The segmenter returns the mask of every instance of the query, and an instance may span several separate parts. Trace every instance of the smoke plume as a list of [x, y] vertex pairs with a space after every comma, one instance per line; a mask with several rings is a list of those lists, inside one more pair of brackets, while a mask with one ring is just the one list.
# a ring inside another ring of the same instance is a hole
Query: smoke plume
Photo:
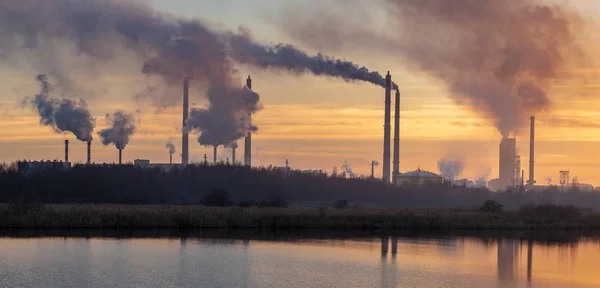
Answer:
[[208, 146], [227, 146], [251, 132], [257, 131], [257, 127], [252, 124], [249, 116], [259, 111], [262, 107], [259, 103], [259, 95], [246, 87], [238, 88], [233, 88], [225, 86], [213, 86], [208, 89], [207, 94], [211, 105], [207, 108], [192, 108], [190, 112], [189, 118], [186, 124], [191, 129], [200, 133], [198, 141], [201, 145]]
[[455, 178], [455, 177], [459, 177], [462, 173], [464, 168], [464, 163], [461, 159], [455, 158], [449, 159], [451, 158], [443, 158], [445, 159], [440, 159], [438, 162], [438, 169], [441, 175], [446, 178], [452, 180], [456, 179]]
[[[388, 20], [385, 24], [385, 31], [394, 31], [384, 34], [366, 27], [363, 17], [353, 17], [337, 11], [354, 9], [364, 3], [357, 1], [335, 1], [337, 7], [336, 11], [322, 11], [311, 18], [309, 14], [301, 14], [302, 21], [280, 21], [285, 31], [294, 38], [314, 47], [340, 47], [340, 42], [350, 42], [355, 47], [361, 47], [371, 50], [376, 46], [391, 54], [402, 57], [402, 61], [411, 68], [423, 71], [445, 83], [457, 104], [470, 106], [473, 110], [493, 122], [503, 137], [526, 126], [528, 116], [550, 108], [549, 89], [561, 70], [574, 67], [585, 67], [590, 62], [581, 44], [576, 38], [583, 34], [583, 21], [581, 17], [561, 6], [544, 4], [534, 0], [516, 1], [472, 0], [381, 0]], [[374, 5], [363, 5], [366, 13]]]
[[225, 146], [227, 148], [236, 149], [238, 148], [238, 144], [237, 141], [235, 141]]
[[132, 114], [128, 114], [120, 110], [118, 110], [111, 114], [106, 114], [105, 118], [110, 127], [102, 130], [98, 133], [102, 140], [102, 144], [106, 146], [114, 144], [118, 150], [125, 149], [130, 140], [129, 137], [135, 133], [136, 129], [135, 124], [135, 120]]
[[353, 172], [351, 167], [349, 163], [346, 162], [348, 161], [344, 161], [344, 162], [341, 166], [341, 167], [344, 171], [344, 172], [348, 177], [353, 178], [357, 175]]
[[175, 154], [176, 150], [176, 148], [172, 141], [172, 139], [168, 139], [170, 140], [166, 143], [165, 149], [166, 147], [169, 151], [170, 156], [171, 155]]
[[41, 89], [39, 93], [31, 97], [23, 98], [22, 105], [30, 106], [37, 112], [40, 117], [40, 124], [51, 127], [58, 133], [72, 132], [76, 136], [78, 140], [87, 142], [92, 140], [92, 134], [95, 123], [95, 119], [91, 115], [84, 100], [75, 101], [67, 99], [60, 99], [52, 98], [51, 95], [53, 88], [46, 75], [41, 74], [35, 79], [40, 83]]

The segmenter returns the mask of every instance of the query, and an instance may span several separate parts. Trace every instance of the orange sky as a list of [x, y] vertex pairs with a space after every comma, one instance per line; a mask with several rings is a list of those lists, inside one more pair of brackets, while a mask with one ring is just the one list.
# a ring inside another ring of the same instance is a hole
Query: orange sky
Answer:
[[[358, 174], [370, 174], [370, 160], [382, 161], [383, 131], [383, 89], [369, 84], [361, 83], [347, 83], [340, 80], [301, 75], [264, 72], [240, 67], [240, 86], [246, 74], [253, 74], [253, 90], [259, 92], [264, 108], [254, 119], [260, 130], [253, 138], [253, 165], [284, 165], [286, 158], [294, 168], [331, 170], [334, 166], [340, 167], [346, 160]], [[336, 56], [354, 61], [383, 72], [389, 69], [402, 91], [401, 158], [401, 171], [409, 171], [418, 167], [436, 172], [438, 159], [447, 156], [462, 157], [466, 163], [464, 176], [474, 178], [490, 169], [492, 178], [498, 174], [498, 148], [500, 137], [493, 126], [467, 108], [456, 106], [450, 98], [448, 90], [438, 81], [427, 77], [425, 73], [404, 70], [401, 62], [391, 62], [376, 55], [340, 51]], [[558, 82], [549, 94], [554, 103], [553, 108], [542, 115], [537, 115], [536, 178], [539, 184], [545, 184], [548, 177], [557, 182], [560, 170], [571, 170], [571, 176], [578, 176], [580, 182], [600, 185], [600, 176], [595, 173], [600, 166], [595, 159], [600, 142], [600, 100], [596, 97], [597, 83], [574, 84]], [[17, 159], [61, 159], [63, 154], [63, 139], [71, 139], [71, 161], [85, 161], [85, 145], [77, 142], [73, 135], [56, 135], [50, 128], [40, 126], [38, 117], [30, 110], [17, 108], [18, 98], [36, 93], [38, 88], [34, 78], [37, 73], [31, 67], [15, 69], [1, 64], [0, 82], [0, 161], [13, 161]], [[83, 79], [82, 86], [91, 87], [98, 93], [84, 96], [97, 120], [96, 132], [105, 127], [103, 115], [118, 108], [133, 111], [140, 109], [139, 129], [122, 155], [127, 162], [140, 157], [154, 162], [168, 162], [168, 153], [164, 146], [169, 137], [173, 137], [179, 153], [181, 143], [178, 129], [181, 125], [180, 106], [159, 111], [147, 103], [133, 101], [133, 96], [145, 88], [146, 80], [123, 73], [103, 76], [95, 86]], [[95, 140], [92, 157], [94, 162], [112, 162], [118, 160], [115, 147], [103, 147]], [[528, 130], [518, 137], [518, 148], [522, 158], [522, 169], [528, 170]], [[199, 161], [206, 152], [212, 158], [212, 148], [201, 147], [191, 136], [191, 159]], [[600, 70], [564, 71], [565, 74], [596, 75]], [[201, 92], [194, 91], [193, 102], [202, 106]], [[285, 36], [268, 34], [270, 38], [286, 41]], [[239, 142], [238, 159], [242, 159], [243, 141]], [[568, 118], [559, 125], [552, 121], [557, 118]], [[223, 161], [231, 153], [220, 150]], [[259, 29], [254, 31], [259, 38], [266, 35]], [[205, 11], [198, 11], [197, 16], [204, 16]], [[382, 173], [379, 166], [376, 174]]]

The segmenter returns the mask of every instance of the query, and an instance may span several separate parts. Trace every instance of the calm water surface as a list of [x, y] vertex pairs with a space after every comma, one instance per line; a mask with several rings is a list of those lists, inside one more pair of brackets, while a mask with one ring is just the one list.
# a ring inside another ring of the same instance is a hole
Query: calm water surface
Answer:
[[507, 237], [468, 237], [439, 235], [426, 237], [369, 235], [358, 237], [338, 237], [331, 239], [324, 237], [274, 237], [232, 236], [230, 240], [223, 236], [114, 238], [101, 236], [79, 237], [37, 236], [31, 237], [5, 235], [0, 237], [0, 287], [226, 287], [463, 287], [600, 287], [600, 241], [596, 238], [579, 238], [558, 242], [531, 240]]

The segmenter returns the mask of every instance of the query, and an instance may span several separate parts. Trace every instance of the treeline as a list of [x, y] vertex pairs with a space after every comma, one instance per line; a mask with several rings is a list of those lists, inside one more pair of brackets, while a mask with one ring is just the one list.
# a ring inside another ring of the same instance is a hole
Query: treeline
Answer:
[[218, 166], [206, 165], [190, 165], [182, 169], [174, 168], [168, 173], [159, 168], [151, 169], [143, 169], [128, 165], [107, 167], [79, 165], [67, 170], [49, 170], [28, 174], [18, 173], [12, 166], [2, 165], [0, 169], [0, 202], [49, 203], [111, 203], [134, 204], [201, 204], [213, 196], [225, 197], [226, 205], [271, 205], [278, 206], [282, 202], [319, 202], [333, 204], [342, 200], [365, 206], [394, 207], [480, 207], [485, 200], [494, 199], [507, 208], [517, 208], [527, 204], [551, 203], [566, 204], [594, 208], [600, 208], [600, 194], [588, 194], [575, 191], [567, 193], [559, 193], [558, 189], [537, 193], [493, 193], [485, 189], [458, 187], [447, 185], [430, 185], [418, 187], [398, 187], [386, 185], [378, 179], [349, 179], [339, 176], [306, 174], [293, 171], [286, 175], [278, 168], [253, 168], [225, 165]]

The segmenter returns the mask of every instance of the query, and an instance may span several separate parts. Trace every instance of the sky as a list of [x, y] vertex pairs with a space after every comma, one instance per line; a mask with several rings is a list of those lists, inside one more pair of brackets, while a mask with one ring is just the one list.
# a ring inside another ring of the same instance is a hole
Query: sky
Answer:
[[[382, 162], [383, 138], [383, 89], [367, 83], [350, 83], [335, 79], [256, 70], [246, 67], [238, 67], [241, 86], [246, 75], [252, 75], [254, 91], [259, 93], [264, 107], [253, 119], [260, 129], [253, 137], [253, 164], [283, 166], [287, 158], [292, 168], [332, 170], [347, 161], [356, 173], [369, 176], [371, 160]], [[472, 179], [491, 172], [490, 179], [498, 176], [498, 150], [501, 137], [493, 125], [468, 108], [456, 104], [444, 84], [421, 71], [413, 71], [399, 59], [384, 57], [378, 53], [341, 49], [337, 51], [323, 51], [332, 56], [352, 61], [384, 73], [389, 70], [401, 90], [401, 172], [419, 169], [437, 172], [437, 160], [448, 157], [465, 160], [464, 177]], [[536, 164], [535, 177], [539, 185], [551, 181], [557, 185], [560, 170], [570, 170], [580, 183], [600, 184], [599, 163], [596, 159], [600, 142], [600, 101], [595, 92], [596, 83], [570, 85], [555, 84], [550, 91], [554, 104], [550, 110], [536, 116]], [[71, 135], [56, 134], [50, 128], [39, 125], [39, 119], [32, 111], [18, 107], [19, 99], [36, 93], [39, 88], [34, 78], [38, 74], [34, 67], [18, 68], [0, 61], [0, 161], [10, 162], [19, 159], [63, 159], [63, 139], [71, 139], [70, 160], [84, 162], [86, 157], [86, 146]], [[123, 153], [124, 160], [149, 159], [153, 162], [168, 162], [169, 155], [165, 145], [171, 136], [178, 150], [174, 160], [179, 160], [181, 119], [179, 106], [160, 110], [146, 102], [131, 100], [144, 88], [143, 81], [129, 77], [126, 71], [115, 71], [114, 75], [99, 75], [101, 87], [88, 95], [81, 95], [98, 121], [96, 131], [106, 127], [103, 115], [116, 109], [138, 112], [138, 130]], [[160, 11], [184, 17], [197, 18], [234, 30], [241, 25], [249, 28], [257, 39], [271, 43], [292, 43], [312, 53], [319, 52], [295, 42], [275, 25], [292, 2], [298, 5], [317, 5], [315, 0], [278, 1], [274, 0], [142, 0]], [[117, 151], [113, 146], [103, 147], [97, 140], [93, 147], [92, 158], [94, 162], [117, 162]], [[600, 5], [591, 0], [553, 1], [559, 3], [567, 3], [587, 15], [600, 13]], [[522, 166], [528, 176], [529, 134], [523, 133], [517, 137]], [[212, 160], [212, 148], [202, 147], [190, 136], [191, 161], [201, 161], [206, 153]], [[205, 104], [200, 91], [192, 85], [192, 105], [199, 106]], [[562, 71], [571, 75], [578, 73], [593, 74], [600, 72], [600, 68], [581, 71]], [[230, 150], [219, 147], [219, 158], [225, 161], [231, 154]], [[238, 160], [243, 159], [243, 139], [237, 152]], [[558, 124], [552, 121], [557, 118], [569, 119]], [[380, 165], [376, 170], [376, 175], [382, 174]], [[573, 94], [587, 95], [574, 99]]]

